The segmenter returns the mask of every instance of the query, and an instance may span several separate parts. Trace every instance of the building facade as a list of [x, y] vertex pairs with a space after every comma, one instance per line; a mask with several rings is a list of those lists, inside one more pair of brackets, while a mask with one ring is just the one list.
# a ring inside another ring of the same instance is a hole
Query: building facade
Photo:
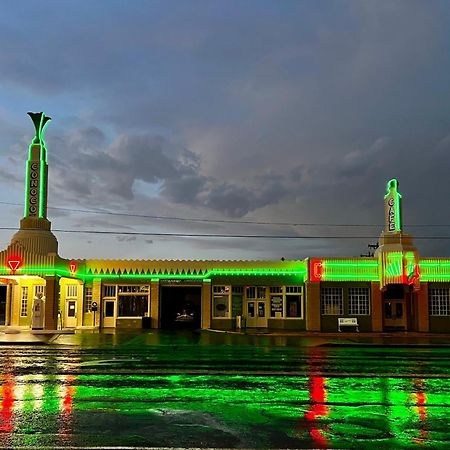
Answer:
[[30, 113], [37, 132], [30, 146], [26, 169], [25, 208], [19, 231], [12, 237], [10, 245], [0, 253], [0, 326], [27, 327], [50, 330], [64, 328], [118, 329], [147, 327], [169, 329], [184, 327], [228, 330], [240, 327], [322, 332], [334, 332], [345, 329], [369, 332], [393, 331], [397, 330], [444, 333], [450, 331], [450, 258], [421, 258], [411, 235], [402, 232], [401, 200], [397, 180], [389, 180], [385, 197], [385, 226], [380, 239], [380, 245], [373, 257], [326, 258], [318, 257], [287, 261], [254, 261], [138, 260], [66, 259], [59, 256], [57, 240], [51, 230], [51, 224], [47, 218], [47, 150], [43, 136], [44, 128], [50, 119], [42, 113]]

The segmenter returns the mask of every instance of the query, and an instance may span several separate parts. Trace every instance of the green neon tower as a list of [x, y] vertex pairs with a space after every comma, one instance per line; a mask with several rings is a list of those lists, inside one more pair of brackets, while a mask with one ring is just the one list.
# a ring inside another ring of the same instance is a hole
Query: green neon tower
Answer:
[[51, 119], [42, 112], [29, 112], [28, 114], [32, 120], [35, 128], [35, 135], [29, 147], [28, 159], [26, 163], [25, 192], [24, 217], [20, 220], [20, 229], [13, 237], [11, 243], [18, 243], [27, 249], [38, 254], [42, 254], [57, 253], [58, 244], [56, 238], [51, 231], [51, 224], [47, 217], [48, 168], [47, 157], [47, 150], [43, 135], [45, 127]]

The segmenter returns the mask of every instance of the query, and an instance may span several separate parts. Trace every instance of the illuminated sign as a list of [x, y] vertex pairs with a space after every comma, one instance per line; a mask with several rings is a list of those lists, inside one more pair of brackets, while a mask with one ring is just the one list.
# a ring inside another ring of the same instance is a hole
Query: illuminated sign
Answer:
[[19, 269], [22, 265], [22, 258], [19, 256], [9, 256], [6, 262], [9, 269], [13, 272], [14, 272]]
[[401, 196], [398, 191], [398, 181], [395, 179], [393, 179], [388, 182], [387, 187], [387, 193], [384, 198], [385, 200], [385, 216], [386, 218], [385, 231], [390, 232], [397, 232], [401, 231]]
[[72, 260], [69, 264], [69, 268], [71, 276], [74, 276], [77, 271], [77, 267], [78, 269], [76, 262]]
[[310, 280], [313, 281], [321, 281], [322, 279], [324, 266], [323, 268], [323, 261], [319, 259], [312, 259], [310, 262]]
[[28, 208], [28, 216], [36, 216], [38, 212], [37, 203], [38, 205], [39, 185], [39, 166], [38, 162], [32, 162], [30, 165], [29, 177]]

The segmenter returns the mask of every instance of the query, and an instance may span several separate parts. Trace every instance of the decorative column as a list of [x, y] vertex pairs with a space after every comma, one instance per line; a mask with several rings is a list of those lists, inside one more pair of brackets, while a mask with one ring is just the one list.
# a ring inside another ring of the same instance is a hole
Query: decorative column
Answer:
[[371, 304], [372, 326], [372, 332], [383, 332], [383, 310], [382, 293], [380, 289], [380, 282], [371, 282]]
[[211, 279], [204, 279], [202, 284], [201, 313], [201, 329], [209, 329], [211, 326]]
[[151, 327], [156, 329], [160, 328], [159, 311], [159, 302], [160, 298], [159, 293], [159, 288], [160, 288], [158, 279], [153, 279], [155, 280], [151, 280], [150, 289], [150, 307]]
[[428, 287], [428, 283], [423, 281], [420, 285], [420, 289], [417, 293], [416, 298], [417, 296], [417, 312], [418, 332], [429, 332], [429, 308]]
[[321, 331], [321, 322], [320, 299], [320, 282], [312, 282], [308, 281], [305, 283], [306, 299], [305, 297], [306, 317], [306, 331]]
[[92, 289], [92, 302], [96, 302], [97, 304], [97, 308], [98, 308], [95, 315], [95, 323], [93, 323], [94, 328], [95, 327], [99, 327], [101, 322], [101, 315], [103, 314], [101, 301], [101, 297], [102, 283], [100, 278], [97, 278], [93, 280]]
[[58, 277], [52, 276], [45, 276], [46, 284], [45, 309], [44, 330], [56, 330], [58, 325], [57, 322], [58, 315], [59, 297], [59, 281]]

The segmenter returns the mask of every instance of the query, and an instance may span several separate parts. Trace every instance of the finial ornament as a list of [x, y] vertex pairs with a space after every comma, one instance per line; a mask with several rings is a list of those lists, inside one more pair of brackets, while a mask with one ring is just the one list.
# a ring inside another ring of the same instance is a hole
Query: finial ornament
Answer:
[[47, 124], [51, 119], [50, 117], [46, 116], [44, 112], [28, 112], [28, 114], [31, 118], [35, 127], [35, 136], [33, 139], [32, 144], [39, 144], [44, 143], [43, 135], [44, 129]]

